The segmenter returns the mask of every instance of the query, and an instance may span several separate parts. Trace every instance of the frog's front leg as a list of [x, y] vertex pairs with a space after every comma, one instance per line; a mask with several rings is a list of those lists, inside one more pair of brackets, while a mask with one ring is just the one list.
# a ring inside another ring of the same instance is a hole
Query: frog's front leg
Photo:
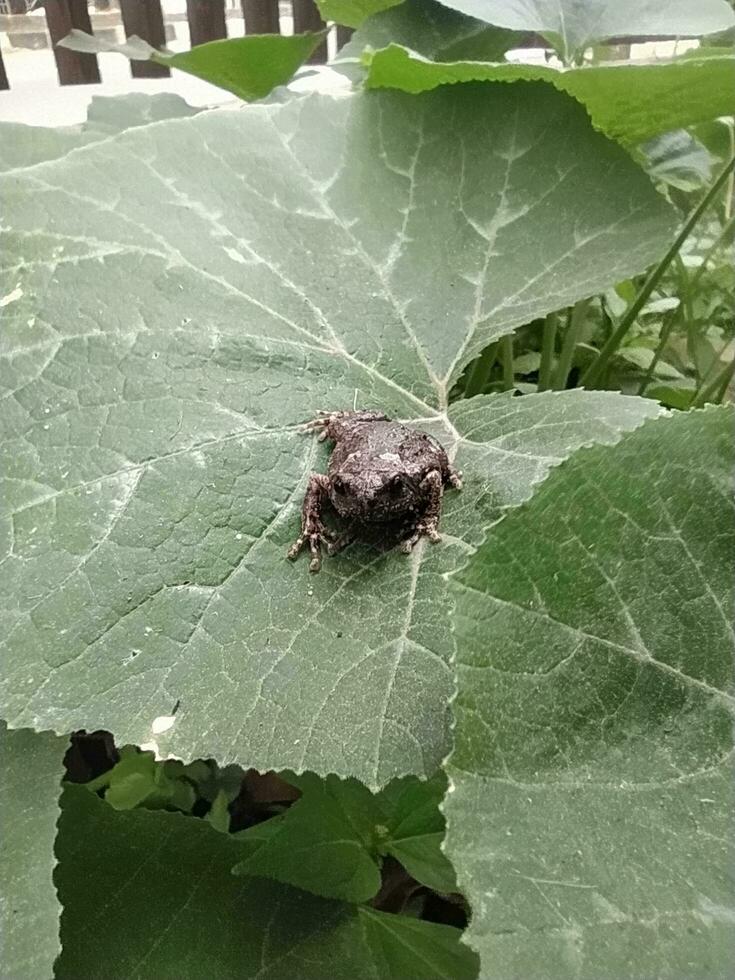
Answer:
[[329, 486], [329, 478], [325, 475], [313, 472], [310, 477], [302, 508], [301, 533], [288, 552], [288, 558], [294, 561], [304, 547], [308, 544], [311, 554], [310, 571], [319, 572], [321, 565], [321, 543], [327, 545], [332, 541], [333, 536], [323, 523], [321, 515], [324, 499], [328, 492]]
[[409, 537], [402, 542], [401, 549], [409, 554], [421, 537], [426, 536], [433, 543], [439, 542], [441, 537], [437, 529], [440, 516], [443, 492], [443, 480], [442, 473], [438, 470], [432, 470], [426, 476], [420, 485], [421, 492], [427, 501], [426, 506], [418, 522]]
[[319, 431], [318, 440], [323, 441], [328, 438], [337, 441], [341, 437], [344, 426], [364, 422], [389, 421], [388, 416], [379, 411], [371, 410], [362, 411], [319, 411], [318, 417], [303, 425], [306, 431]]

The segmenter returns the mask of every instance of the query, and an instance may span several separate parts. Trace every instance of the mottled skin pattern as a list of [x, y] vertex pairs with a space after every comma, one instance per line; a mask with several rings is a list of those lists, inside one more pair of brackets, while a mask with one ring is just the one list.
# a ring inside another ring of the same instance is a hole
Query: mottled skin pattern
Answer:
[[[402, 520], [406, 527], [400, 548], [408, 554], [423, 535], [436, 544], [440, 539], [438, 528], [444, 486], [461, 488], [461, 475], [451, 465], [444, 449], [431, 436], [403, 425], [376, 411], [322, 413], [305, 428], [319, 432], [319, 440], [330, 439], [335, 443], [326, 474], [311, 473], [302, 509], [301, 534], [288, 552], [288, 557], [294, 560], [307, 544], [311, 552], [310, 571], [318, 572], [321, 565], [321, 545], [326, 545], [328, 554], [335, 554], [359, 536], [361, 526], [378, 525]], [[326, 500], [347, 523], [347, 530], [338, 537], [324, 525], [321, 514]]]

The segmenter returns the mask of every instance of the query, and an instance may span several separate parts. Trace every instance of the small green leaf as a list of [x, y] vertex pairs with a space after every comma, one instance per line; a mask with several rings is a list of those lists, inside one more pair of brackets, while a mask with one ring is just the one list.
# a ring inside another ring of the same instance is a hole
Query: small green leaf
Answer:
[[61, 924], [62, 953], [56, 965], [55, 980], [76, 980], [104, 975], [105, 980], [244, 980], [248, 977], [275, 980], [288, 976], [311, 980], [369, 977], [379, 980], [401, 980], [418, 975], [424, 980], [473, 980], [477, 969], [475, 955], [460, 943], [460, 930], [325, 899], [264, 879], [245, 879], [229, 874], [242, 849], [238, 837], [215, 832], [204, 820], [158, 811], [114, 811], [105, 802], [76, 786], [64, 790], [57, 848], [59, 863], [55, 876], [63, 909]]
[[381, 882], [380, 870], [383, 856], [390, 853], [419, 882], [441, 892], [456, 891], [453, 868], [441, 850], [444, 833], [444, 819], [439, 808], [446, 786], [443, 774], [424, 782], [412, 777], [392, 782], [376, 796], [356, 780], [341, 780], [333, 776], [322, 779], [311, 774], [299, 776], [284, 774], [285, 778], [302, 791], [302, 797], [283, 814], [238, 833], [238, 840], [248, 847], [248, 856], [234, 869], [236, 874], [270, 877], [326, 897], [358, 902], [367, 901], [377, 893]]
[[[278, 822], [277, 830], [268, 836], [252, 854], [233, 869], [236, 874], [266, 876], [310, 891], [318, 895], [355, 902], [365, 902], [377, 894], [381, 881], [375, 846], [375, 828], [384, 818], [377, 801], [366, 787], [354, 780], [342, 781], [332, 775], [323, 780], [310, 773], [299, 777], [289, 777], [289, 781], [302, 790], [302, 795]], [[261, 841], [261, 824], [238, 835], [238, 839], [248, 844], [249, 836]]]
[[[621, 348], [616, 352], [616, 357], [638, 368], [642, 371], [646, 371], [650, 366], [655, 355], [653, 350], [647, 347], [637, 346], [626, 346]], [[682, 373], [662, 359], [658, 360], [654, 370], [657, 377], [671, 379], [677, 379], [682, 378]]]
[[115, 51], [133, 60], [148, 60], [184, 71], [232, 93], [246, 101], [254, 101], [265, 97], [278, 85], [286, 84], [322, 41], [324, 37], [323, 32], [288, 35], [251, 35], [241, 38], [232, 38], [204, 43], [184, 52], [174, 53], [158, 51], [139, 38], [133, 37], [121, 44], [110, 43], [101, 38], [74, 29], [58, 44], [71, 50], [94, 53]]
[[109, 770], [84, 786], [93, 793], [105, 788], [105, 801], [115, 809], [125, 810], [144, 805], [148, 808], [171, 806], [189, 812], [195, 801], [195, 793], [190, 783], [183, 779], [184, 769], [182, 763], [176, 761], [160, 762], [156, 760], [153, 752], [147, 751], [142, 752], [133, 746], [124, 746], [120, 752], [120, 760]]
[[647, 396], [659, 401], [668, 408], [684, 411], [689, 408], [697, 392], [695, 388], [690, 387], [666, 385], [649, 385], [646, 391]]
[[530, 501], [491, 530], [483, 546], [452, 581], [457, 600], [458, 668], [455, 747], [448, 766], [453, 788], [444, 805], [448, 823], [447, 849], [474, 912], [466, 938], [482, 956], [482, 975], [489, 978], [544, 976], [615, 977], [725, 977], [731, 973], [735, 895], [731, 869], [733, 791], [733, 606], [732, 558], [735, 547], [732, 492], [734, 410], [714, 408], [651, 421], [613, 446], [584, 450], [555, 470]]
[[446, 777], [441, 773], [429, 781], [422, 781], [411, 778], [389, 785], [381, 796], [390, 814], [388, 836], [385, 848], [417, 881], [439, 892], [446, 893], [456, 891], [456, 880], [453, 867], [441, 849], [445, 833], [445, 821], [439, 807], [446, 791]]
[[623, 63], [563, 70], [543, 65], [485, 63], [476, 61], [431, 61], [405, 47], [393, 44], [367, 55], [368, 71], [365, 85], [370, 88], [396, 88], [416, 95], [446, 84], [482, 81], [509, 82], [527, 80], [545, 81], [574, 97], [587, 107], [594, 125], [608, 135], [631, 145], [663, 132], [731, 113], [733, 109], [733, 88], [735, 84], [735, 56], [729, 53], [706, 59], [684, 59], [653, 64]]
[[702, 188], [709, 182], [715, 158], [701, 143], [685, 130], [676, 130], [661, 135], [639, 147], [645, 159], [646, 171], [655, 179], [688, 192]]
[[357, 27], [367, 18], [400, 4], [402, 0], [317, 0], [317, 5], [323, 18], [346, 26]]
[[275, 87], [287, 83], [323, 40], [324, 33], [307, 33], [289, 35], [258, 35], [214, 41], [196, 46], [189, 51], [170, 55], [157, 53], [152, 60], [177, 68], [231, 92], [247, 102], [266, 97]]
[[230, 816], [228, 806], [228, 798], [225, 790], [220, 789], [212, 804], [210, 809], [205, 816], [205, 820], [215, 829], [223, 833], [228, 833], [230, 825]]
[[45, 980], [52, 975], [54, 961], [59, 951], [59, 906], [53, 885], [54, 849], [64, 755], [69, 741], [47, 733], [35, 733], [25, 730], [8, 730], [4, 722], [0, 722], [0, 911], [0, 931], [2, 935], [2, 976], [16, 980]]

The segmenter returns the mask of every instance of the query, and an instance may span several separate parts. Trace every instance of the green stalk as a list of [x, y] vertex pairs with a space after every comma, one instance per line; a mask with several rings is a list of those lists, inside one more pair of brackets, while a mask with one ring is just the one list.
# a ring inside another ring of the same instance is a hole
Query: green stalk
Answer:
[[731, 216], [723, 225], [717, 238], [704, 255], [702, 263], [695, 271], [692, 276], [690, 282], [690, 287], [692, 291], [705, 271], [710, 260], [713, 256], [726, 241], [735, 224], [735, 216]]
[[592, 386], [599, 378], [620, 346], [641, 310], [658, 284], [667, 269], [679, 252], [683, 244], [727, 180], [729, 175], [735, 168], [735, 154], [728, 161], [712, 185], [699, 203], [693, 210], [664, 256], [644, 281], [638, 294], [597, 356], [580, 378], [580, 386]]
[[730, 364], [731, 369], [729, 374], [724, 374], [720, 389], [716, 394], [714, 400], [719, 404], [723, 403], [733, 376], [733, 365], [735, 361]]
[[558, 313], [553, 312], [547, 315], [544, 320], [542, 346], [541, 361], [539, 370], [538, 391], [547, 390], [551, 384], [551, 378], [558, 324]]
[[493, 343], [484, 349], [475, 361], [466, 383], [464, 397], [470, 397], [482, 393], [485, 389], [489, 381], [492, 370], [496, 360], [498, 343]]
[[662, 355], [664, 349], [667, 343], [676, 321], [675, 310], [666, 319], [663, 325], [659, 336], [659, 340], [651, 362], [640, 384], [638, 391], [638, 396], [643, 396], [653, 377], [656, 366]]
[[570, 313], [560, 355], [557, 364], [552, 386], [556, 390], [562, 390], [566, 388], [574, 354], [584, 322], [585, 316], [591, 300], [585, 299], [576, 303]]
[[692, 303], [692, 284], [694, 276], [690, 277], [688, 270], [683, 261], [678, 253], [675, 260], [679, 273], [680, 278], [679, 291], [681, 295], [680, 299], [680, 303], [683, 307], [686, 321], [689, 326], [694, 322], [694, 317]]
[[735, 374], [735, 358], [721, 368], [710, 383], [702, 387], [692, 400], [691, 407], [696, 408], [701, 407], [708, 402], [712, 401], [721, 402], [727, 390], [729, 384]]
[[513, 334], [508, 334], [502, 338], [500, 342], [502, 351], [503, 379], [503, 390], [509, 390], [513, 388], [515, 383], [514, 372], [513, 345]]
[[[725, 219], [729, 220], [732, 214], [732, 210], [733, 198], [735, 194], [735, 175], [732, 171], [726, 188], [724, 206], [724, 211]], [[735, 156], [735, 125], [729, 124], [729, 138], [731, 155]]]

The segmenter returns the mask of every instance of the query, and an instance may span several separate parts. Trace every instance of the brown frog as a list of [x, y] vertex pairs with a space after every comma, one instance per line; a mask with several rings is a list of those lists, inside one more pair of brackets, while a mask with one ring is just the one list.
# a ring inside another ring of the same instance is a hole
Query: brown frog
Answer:
[[[321, 545], [326, 545], [328, 554], [335, 554], [354, 540], [366, 526], [397, 524], [402, 527], [401, 549], [408, 554], [423, 535], [436, 544], [440, 539], [438, 528], [444, 487], [461, 488], [461, 474], [453, 468], [443, 447], [431, 436], [392, 420], [378, 411], [341, 411], [322, 414], [305, 428], [319, 432], [320, 441], [329, 438], [335, 443], [326, 474], [311, 473], [302, 509], [301, 534], [288, 552], [288, 557], [294, 560], [307, 544], [311, 552], [310, 571], [318, 572], [321, 565]], [[322, 511], [327, 500], [347, 526], [343, 534], [336, 535], [323, 524]]]

